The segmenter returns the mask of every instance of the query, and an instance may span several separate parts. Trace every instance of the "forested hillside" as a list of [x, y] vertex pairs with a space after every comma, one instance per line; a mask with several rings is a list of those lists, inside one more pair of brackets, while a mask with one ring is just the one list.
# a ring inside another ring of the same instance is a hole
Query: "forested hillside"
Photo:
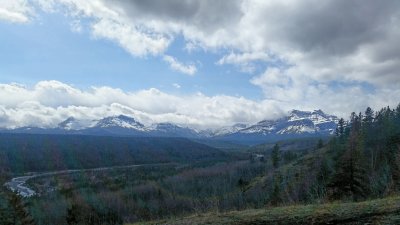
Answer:
[[[396, 224], [400, 222], [400, 211], [397, 198], [387, 198], [387, 196], [399, 195], [400, 187], [400, 104], [396, 109], [384, 108], [376, 112], [369, 108], [363, 113], [352, 113], [349, 121], [341, 120], [334, 136], [326, 144], [321, 140], [317, 142], [314, 148], [308, 148], [309, 153], [298, 158], [299, 155], [291, 152], [277, 144], [264, 149], [260, 146], [254, 147], [250, 151], [260, 153], [265, 152], [269, 157], [266, 163], [267, 167], [266, 174], [254, 178], [250, 180], [240, 179], [238, 183], [242, 193], [239, 200], [244, 208], [257, 208], [272, 207], [268, 209], [236, 211], [223, 213], [223, 209], [219, 207], [218, 213], [211, 213], [170, 220], [153, 222], [148, 224], [295, 224]], [[306, 206], [289, 206], [310, 203], [317, 204]], [[366, 201], [358, 203], [339, 203], [342, 202], [357, 202]], [[381, 200], [365, 201], [377, 198]], [[280, 145], [288, 146], [287, 142]], [[237, 207], [241, 208], [239, 203]]]
[[45, 135], [23, 134], [0, 134], [0, 170], [16, 173], [29, 172], [51, 171], [69, 169], [76, 169], [126, 165], [133, 164], [180, 162], [188, 162], [218, 160], [222, 160], [226, 159], [227, 155], [219, 150], [205, 145], [182, 138], [130, 137], [107, 137], [76, 135]]
[[274, 162], [275, 168], [269, 171], [263, 176], [251, 182], [247, 188], [246, 195], [249, 201], [254, 201], [256, 205], [260, 206], [264, 204], [271, 205], [283, 205], [299, 203], [329, 202], [334, 200], [357, 201], [366, 199], [383, 197], [398, 193], [400, 188], [400, 104], [396, 109], [384, 108], [375, 113], [369, 107], [364, 113], [352, 113], [349, 121], [340, 120], [335, 137], [331, 138], [327, 144], [318, 143], [318, 149], [312, 151], [308, 154], [288, 164], [283, 164], [286, 153], [280, 150], [279, 145], [275, 146], [274, 150], [270, 151], [271, 156], [270, 160]]

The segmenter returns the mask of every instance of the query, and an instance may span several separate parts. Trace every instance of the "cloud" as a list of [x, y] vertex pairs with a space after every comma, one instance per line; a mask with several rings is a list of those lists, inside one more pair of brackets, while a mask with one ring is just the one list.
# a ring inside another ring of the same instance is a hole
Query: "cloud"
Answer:
[[253, 0], [236, 0], [227, 2], [223, 0], [190, 0], [184, 1], [172, 0], [164, 1], [150, 0], [146, 1], [100, 0], [87, 1], [73, 0], [47, 0], [56, 5], [67, 6], [69, 14], [92, 19], [92, 31], [95, 37], [104, 38], [114, 41], [135, 56], [163, 55], [175, 38], [182, 35], [190, 49], [196, 48], [217, 50], [228, 49], [239, 54], [232, 53], [219, 60], [219, 64], [238, 64], [240, 68], [246, 68], [251, 72], [250, 60], [267, 60], [267, 64], [275, 63], [277, 59], [302, 75], [314, 79], [356, 81], [375, 83], [382, 85], [400, 83], [400, 79], [397, 73], [400, 63], [400, 54], [397, 48], [400, 35], [398, 27], [400, 16], [400, 2], [395, 0], [379, 2], [373, 0], [361, 1], [331, 0], [322, 2], [314, 0], [295, 1], [291, 0], [273, 0], [269, 1]]
[[259, 61], [266, 62], [274, 60], [267, 53], [263, 52], [253, 52], [239, 53], [241, 54], [231, 52], [230, 54], [226, 55], [225, 55], [217, 61], [217, 65], [233, 64], [234, 65], [239, 66], [241, 71], [245, 72], [252, 73], [255, 71], [255, 67], [254, 62]]
[[163, 60], [169, 64], [171, 69], [189, 75], [194, 75], [197, 71], [197, 67], [192, 64], [186, 65], [180, 62], [175, 58], [171, 56], [167, 55], [166, 54], [163, 58]]
[[[400, 97], [398, 89], [400, 82], [400, 46], [398, 42], [400, 38], [400, 1], [394, 0], [381, 1], [369, 0], [360, 1], [336, 0], [319, 1], [315, 0], [296, 1], [292, 0], [234, 0], [228, 2], [224, 0], [167, 0], [163, 1], [151, 0], [146, 1], [102, 0], [83, 1], [79, 0], [40, 0], [38, 5], [49, 11], [61, 11], [76, 19], [85, 18], [91, 24], [89, 28], [94, 37], [113, 41], [136, 57], [159, 56], [168, 63], [172, 69], [191, 75], [195, 74], [197, 69], [194, 65], [186, 65], [176, 60], [176, 55], [166, 55], [167, 51], [175, 39], [182, 37], [188, 50], [200, 49], [209, 54], [231, 52], [215, 63], [223, 65], [235, 65], [241, 70], [254, 73], [255, 62], [264, 66], [264, 72], [249, 78], [249, 82], [261, 89], [267, 102], [278, 101], [282, 108], [291, 107], [321, 108], [344, 115], [353, 110], [361, 110], [368, 105], [379, 107], [391, 104]], [[0, 17], [4, 19], [24, 22], [30, 19], [30, 10], [25, 10], [3, 0]], [[107, 95], [118, 96], [130, 95], [122, 91], [103, 87], [91, 90], [99, 94], [104, 93], [105, 100], [114, 98]], [[76, 90], [64, 101], [68, 103], [81, 100], [80, 90]], [[143, 103], [135, 105], [135, 109], [149, 113], [153, 113], [154, 108]], [[172, 106], [160, 106], [159, 110], [166, 115], [170, 112], [169, 108], [178, 103], [172, 101]], [[140, 92], [135, 94], [155, 96], [157, 89]], [[19, 0], [17, 4], [30, 8], [24, 1]], [[158, 93], [162, 96], [174, 99], [179, 97]], [[120, 104], [130, 107], [128, 103], [121, 100]], [[90, 93], [83, 92], [87, 98], [92, 98]], [[73, 96], [80, 96], [77, 100], [72, 101]], [[14, 13], [19, 17], [8, 16]], [[93, 97], [94, 102], [101, 101]], [[390, 94], [391, 98], [383, 97]]]
[[157, 122], [172, 122], [197, 128], [210, 128], [242, 122], [256, 122], [263, 119], [270, 119], [280, 117], [284, 112], [276, 102], [267, 100], [261, 101], [250, 100], [242, 97], [235, 97], [223, 95], [207, 96], [201, 93], [183, 96], [171, 95], [154, 88], [133, 92], [129, 92], [109, 87], [93, 87], [87, 90], [81, 90], [57, 81], [42, 81], [30, 88], [17, 84], [0, 84], [0, 126], [5, 127], [37, 126], [44, 127], [53, 127], [70, 116], [86, 121], [99, 119], [108, 116], [123, 114], [131, 116], [146, 124]]
[[[254, 123], [264, 119], [275, 119], [282, 116], [291, 109], [313, 110], [316, 103], [320, 104], [320, 108], [327, 112], [346, 118], [353, 109], [364, 110], [368, 104], [376, 109], [387, 105], [396, 106], [400, 95], [400, 90], [393, 91], [387, 88], [379, 94], [367, 92], [362, 85], [355, 85], [348, 87], [343, 84], [337, 84], [334, 91], [321, 84], [315, 84], [294, 95], [284, 97], [292, 100], [298, 98], [295, 104], [291, 101], [281, 101], [277, 95], [284, 95], [287, 89], [279, 89], [281, 71], [272, 69], [265, 74], [265, 79], [253, 80], [258, 85], [271, 84], [272, 90], [264, 90], [275, 94], [273, 98], [255, 101], [248, 98], [223, 95], [207, 96], [201, 93], [182, 96], [169, 94], [153, 88], [131, 92], [105, 86], [101, 87], [92, 87], [86, 90], [82, 90], [58, 81], [42, 81], [31, 87], [13, 83], [9, 84], [0, 84], [0, 127], [12, 128], [26, 126], [53, 127], [71, 116], [84, 121], [97, 120], [109, 116], [113, 116], [122, 114], [131, 116], [148, 125], [157, 122], [171, 122], [196, 128], [215, 128], [240, 123]], [[357, 100], [349, 102], [349, 97]]]
[[81, 33], [83, 31], [83, 27], [82, 26], [81, 21], [77, 20], [73, 20], [70, 24], [71, 31], [75, 32], [76, 33]]
[[175, 88], [180, 89], [181, 87], [181, 85], [177, 83], [174, 83], [172, 84]]
[[254, 52], [250, 53], [243, 53], [241, 54], [231, 53], [222, 57], [222, 58], [216, 63], [220, 65], [227, 64], [246, 64], [253, 61], [270, 61], [271, 59], [271, 57], [267, 54], [263, 52]]
[[104, 38], [112, 40], [116, 42], [130, 53], [136, 56], [157, 55], [163, 53], [170, 43], [169, 39], [161, 35], [156, 34], [147, 32], [141, 32], [137, 30], [139, 29], [128, 25], [107, 19], [103, 19], [96, 23], [92, 27], [94, 36], [100, 38]]
[[28, 1], [24, 0], [15, 0], [11, 1], [7, 0], [0, 0], [0, 20], [2, 20], [14, 23], [26, 23], [30, 21], [30, 19], [34, 14], [34, 12], [32, 8], [28, 3]]

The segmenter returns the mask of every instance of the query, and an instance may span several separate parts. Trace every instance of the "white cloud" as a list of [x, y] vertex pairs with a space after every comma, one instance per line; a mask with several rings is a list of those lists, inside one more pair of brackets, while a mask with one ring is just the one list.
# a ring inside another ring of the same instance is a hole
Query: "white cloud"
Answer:
[[175, 88], [180, 89], [181, 87], [181, 85], [177, 83], [174, 83], [172, 84]]
[[376, 88], [366, 83], [358, 82], [351, 83], [338, 81], [331, 82], [317, 81], [305, 76], [299, 75], [296, 70], [286, 69], [269, 68], [261, 75], [251, 79], [252, 84], [260, 87], [263, 91], [266, 99], [273, 99], [281, 103], [282, 107], [298, 109], [311, 110], [319, 108], [325, 111], [344, 118], [348, 118], [349, 114], [354, 111], [357, 112], [363, 111], [369, 106], [378, 109], [387, 106], [395, 107], [400, 101], [400, 90], [389, 88]]
[[3, 20], [15, 23], [26, 23], [30, 21], [30, 19], [34, 14], [34, 13], [33, 9], [29, 6], [28, 1], [24, 0], [0, 0], [0, 20]]
[[226, 64], [245, 64], [254, 61], [270, 61], [271, 59], [271, 57], [267, 54], [263, 52], [253, 52], [251, 53], [243, 53], [241, 54], [231, 53], [222, 57], [217, 63], [221, 65]]
[[175, 58], [171, 56], [167, 55], [166, 54], [163, 58], [163, 60], [169, 64], [171, 69], [189, 75], [194, 75], [197, 71], [197, 69], [195, 65], [191, 64], [186, 65], [180, 62]]
[[165, 51], [169, 44], [171, 40], [161, 35], [139, 31], [138, 29], [128, 25], [107, 19], [103, 19], [93, 25], [93, 34], [97, 37], [102, 38], [106, 38], [114, 41], [124, 48], [133, 55], [137, 56], [156, 55], [160, 54]]
[[[199, 48], [207, 50], [228, 49], [242, 54], [231, 54], [222, 58], [218, 63], [225, 64], [238, 64], [240, 68], [252, 72], [252, 66], [249, 62], [255, 60], [267, 60], [270, 65], [277, 59], [290, 66], [300, 74], [314, 79], [356, 81], [387, 84], [400, 83], [396, 71], [399, 70], [400, 58], [397, 41], [400, 37], [398, 26], [400, 18], [400, 3], [396, 0], [378, 2], [373, 0], [361, 1], [329, 0], [323, 3], [315, 0], [296, 1], [288, 0], [273, 0], [269, 1], [251, 0], [238, 0], [227, 2], [223, 0], [196, 0], [180, 1], [174, 0], [162, 1], [150, 0], [146, 1], [98, 0], [87, 1], [75, 0], [47, 0], [47, 6], [40, 0], [48, 8], [56, 2], [61, 6], [66, 6], [69, 14], [93, 19], [93, 34], [97, 37], [113, 40], [134, 56], [163, 55], [176, 36], [183, 35], [188, 49]], [[319, 7], [310, 8], [311, 4]]]
[[231, 64], [236, 65], [240, 67], [241, 71], [246, 72], [252, 73], [255, 69], [255, 65], [253, 63], [256, 61], [268, 62], [273, 60], [267, 53], [261, 52], [253, 52], [247, 53], [249, 52], [239, 54], [231, 52], [230, 54], [224, 56], [217, 61], [217, 64], [220, 65]]
[[41, 81], [31, 88], [15, 84], [0, 84], [0, 126], [5, 127], [37, 126], [46, 127], [53, 127], [70, 116], [84, 120], [94, 120], [109, 116], [123, 114], [132, 116], [146, 124], [154, 122], [169, 122], [201, 128], [217, 127], [242, 122], [256, 122], [260, 120], [276, 118], [282, 114], [281, 106], [274, 100], [255, 101], [240, 97], [235, 97], [223, 95], [207, 96], [200, 93], [186, 96], [178, 96], [165, 93], [157, 89], [150, 89], [133, 92], [128, 92], [108, 87], [93, 87], [87, 90], [81, 90], [57, 81]]
[[[373, 0], [360, 1], [328, 0], [324, 3], [314, 0], [295, 1], [291, 0], [233, 0], [228, 3], [223, 0], [189, 0], [185, 1], [173, 0], [160, 1], [154, 0], [141, 1], [137, 0], [128, 1], [118, 0], [93, 0], [89, 1], [73, 0], [36, 0], [37, 5], [45, 9], [61, 8], [73, 17], [88, 18], [92, 21], [92, 32], [95, 37], [113, 40], [134, 56], [164, 55], [174, 38], [183, 35], [187, 49], [197, 48], [216, 51], [223, 49], [241, 53], [227, 55], [219, 60], [219, 64], [237, 64], [241, 69], [249, 72], [254, 71], [251, 61], [258, 60], [264, 61], [268, 64], [275, 64], [277, 59], [283, 64], [290, 66], [292, 71], [315, 80], [324, 80], [328, 81], [341, 79], [348, 82], [359, 81], [382, 85], [400, 84], [400, 80], [397, 72], [400, 68], [400, 55], [397, 42], [400, 38], [398, 26], [400, 19], [400, 2], [396, 0], [380, 2]], [[31, 7], [23, 0], [10, 1], [2, 0], [3, 11], [16, 13], [15, 21], [26, 21]], [[310, 5], [318, 6], [310, 9]]]
[[[327, 89], [324, 84], [316, 84], [308, 87], [299, 92], [293, 91], [291, 86], [286, 89], [279, 89], [279, 85], [271, 85], [271, 89], [265, 89], [266, 95], [273, 94], [273, 98], [257, 101], [244, 98], [223, 95], [207, 96], [201, 93], [183, 96], [169, 94], [154, 88], [132, 92], [128, 92], [110, 87], [93, 87], [87, 90], [82, 90], [57, 81], [42, 81], [31, 87], [32, 88], [17, 84], [0, 84], [0, 127], [14, 127], [29, 126], [52, 127], [72, 116], [78, 119], [87, 121], [100, 119], [104, 117], [123, 114], [133, 117], [146, 124], [157, 122], [171, 122], [196, 128], [212, 128], [246, 122], [254, 123], [264, 119], [274, 119], [280, 117], [293, 108], [298, 109], [311, 110], [316, 109], [315, 104], [319, 104], [320, 108], [326, 112], [347, 118], [351, 110], [363, 110], [369, 105], [376, 109], [389, 105], [393, 107], [397, 105], [400, 98], [400, 90], [393, 91], [387, 88], [380, 93], [367, 93], [362, 86], [344, 87], [339, 87], [335, 90]], [[279, 82], [274, 79], [280, 76], [280, 71], [273, 69], [264, 74], [266, 79], [271, 76], [272, 81], [265, 81], [269, 84]], [[278, 95], [284, 95], [288, 91], [298, 94], [286, 96], [291, 101], [280, 101]], [[263, 86], [264, 80], [254, 81]], [[357, 101], [349, 101], [350, 97]]]
[[[55, 8], [61, 8], [74, 19], [79, 18], [89, 19], [94, 37], [112, 40], [134, 56], [144, 57], [150, 55], [163, 56], [163, 60], [169, 63], [172, 69], [191, 75], [197, 72], [195, 65], [186, 65], [176, 60], [174, 55], [165, 55], [170, 45], [177, 37], [183, 36], [187, 50], [202, 49], [208, 53], [231, 52], [216, 63], [237, 65], [243, 71], [254, 72], [254, 61], [264, 62], [265, 72], [249, 79], [251, 83], [262, 89], [268, 101], [278, 101], [283, 105], [323, 108], [346, 115], [350, 110], [359, 110], [368, 105], [376, 107], [393, 104], [399, 97], [398, 88], [400, 84], [400, 46], [398, 42], [400, 38], [400, 1], [394, 0], [381, 1], [369, 0], [362, 1], [328, 0], [323, 2], [315, 0], [296, 1], [292, 0], [233, 0], [228, 3], [224, 0], [168, 0], [163, 1], [151, 0], [144, 1], [102, 0], [83, 1], [79, 0], [39, 0], [38, 4], [51, 12]], [[0, 19], [17, 22], [27, 22], [32, 14], [31, 7], [21, 0], [15, 1], [1, 0]], [[128, 94], [120, 90], [99, 88], [94, 90], [100, 93], [104, 92], [104, 99], [113, 99], [107, 95], [123, 96]], [[137, 110], [144, 110], [152, 108], [144, 103]], [[169, 107], [164, 106], [159, 109], [164, 113], [168, 112]], [[64, 100], [69, 104], [71, 96]], [[92, 96], [84, 91], [84, 96]], [[385, 98], [388, 93], [393, 98]], [[331, 83], [340, 83], [339, 87]], [[167, 95], [169, 99], [177, 97]], [[149, 90], [140, 94], [148, 94]], [[93, 101], [100, 101], [94, 97]]]
[[77, 20], [73, 20], [70, 24], [71, 31], [75, 32], [76, 33], [81, 33], [83, 30], [83, 28], [80, 20], [76, 19]]

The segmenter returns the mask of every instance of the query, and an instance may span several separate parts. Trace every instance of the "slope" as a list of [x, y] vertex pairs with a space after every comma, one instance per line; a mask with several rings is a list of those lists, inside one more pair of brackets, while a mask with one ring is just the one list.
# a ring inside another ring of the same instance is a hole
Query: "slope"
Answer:
[[230, 224], [235, 225], [266, 224], [293, 225], [291, 224], [304, 225], [312, 224], [316, 225], [329, 224], [343, 224], [347, 225], [362, 224], [400, 224], [400, 198], [399, 196], [376, 200], [354, 203], [344, 203], [322, 204], [269, 208], [239, 211], [234, 211], [226, 213], [213, 213], [203, 214], [177, 219], [144, 223], [136, 223], [140, 224], [154, 225], [158, 224], [169, 225], [169, 224], [180, 225], [189, 224], [193, 225], [202, 224], [220, 224], [218, 225]]

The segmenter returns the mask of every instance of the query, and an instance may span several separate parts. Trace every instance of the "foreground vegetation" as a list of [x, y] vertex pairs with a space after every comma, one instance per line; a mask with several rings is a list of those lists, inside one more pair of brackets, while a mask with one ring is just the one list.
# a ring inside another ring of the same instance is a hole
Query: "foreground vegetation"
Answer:
[[170, 224], [179, 225], [185, 225], [189, 224], [194, 225], [213, 224], [217, 224], [221, 225], [226, 224], [240, 225], [261, 224], [270, 224], [289, 225], [296, 224], [300, 225], [337, 224], [345, 224], [349, 225], [362, 224], [376, 224], [387, 225], [400, 224], [400, 197], [391, 197], [382, 199], [355, 203], [346, 203], [318, 204], [299, 206], [276, 207], [250, 210], [235, 211], [224, 213], [211, 213], [195, 215], [188, 217], [144, 223], [137, 223], [135, 224], [152, 225], [161, 224], [166, 225]]

